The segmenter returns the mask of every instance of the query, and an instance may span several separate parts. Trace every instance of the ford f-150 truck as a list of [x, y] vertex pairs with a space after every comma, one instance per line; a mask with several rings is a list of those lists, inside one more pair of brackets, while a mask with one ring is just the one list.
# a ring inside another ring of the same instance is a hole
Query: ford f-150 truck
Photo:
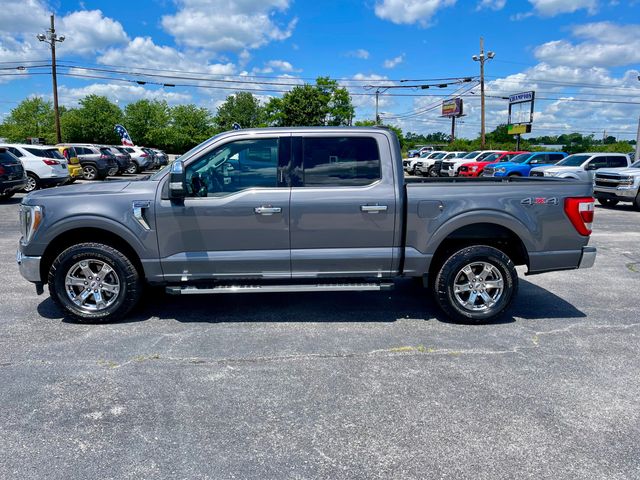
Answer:
[[384, 290], [390, 288], [397, 277], [421, 278], [446, 314], [457, 321], [486, 322], [504, 313], [518, 291], [516, 265], [526, 265], [529, 274], [589, 267], [595, 262], [596, 249], [589, 246], [594, 201], [590, 182], [519, 178], [403, 178], [400, 146], [394, 133], [384, 128], [317, 128], [237, 130], [212, 137], [147, 179], [71, 186], [31, 193], [21, 202], [21, 237], [16, 258], [22, 275], [42, 294], [46, 283], [52, 298], [70, 317], [87, 322], [113, 321], [125, 315], [138, 302], [144, 283], [164, 286], [169, 294], [184, 295], [221, 293]]

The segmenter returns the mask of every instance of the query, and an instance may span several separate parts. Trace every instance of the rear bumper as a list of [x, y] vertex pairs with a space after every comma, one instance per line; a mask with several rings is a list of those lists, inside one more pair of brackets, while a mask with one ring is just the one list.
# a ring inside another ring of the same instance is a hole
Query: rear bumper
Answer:
[[65, 183], [69, 181], [70, 176], [68, 175], [66, 176], [55, 177], [47, 178], [41, 178], [40, 177], [39, 182], [42, 187], [51, 187], [60, 185]]
[[15, 180], [5, 181], [0, 182], [0, 194], [15, 192], [23, 189], [26, 185], [27, 181], [26, 177]]
[[83, 176], [83, 170], [81, 165], [79, 164], [68, 164], [68, 168], [70, 177], [73, 178], [79, 178]]
[[16, 261], [19, 267], [20, 274], [27, 280], [34, 283], [41, 283], [40, 269], [41, 257], [35, 257], [27, 256], [23, 255], [19, 249], [16, 254]]
[[582, 256], [579, 263], [578, 268], [582, 269], [585, 268], [589, 268], [593, 267], [597, 255], [597, 251], [596, 247], [587, 246], [582, 248]]

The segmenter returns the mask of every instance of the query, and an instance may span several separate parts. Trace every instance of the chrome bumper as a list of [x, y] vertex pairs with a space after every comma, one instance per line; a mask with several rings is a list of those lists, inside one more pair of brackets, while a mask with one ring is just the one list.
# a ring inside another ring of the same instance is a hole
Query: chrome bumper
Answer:
[[587, 246], [582, 248], [582, 256], [578, 268], [582, 269], [585, 268], [590, 268], [594, 265], [597, 253], [596, 247], [591, 247]]
[[41, 257], [32, 257], [23, 255], [21, 251], [18, 250], [16, 254], [16, 261], [19, 267], [20, 274], [27, 280], [31, 282], [38, 283], [42, 281], [40, 275], [40, 267]]

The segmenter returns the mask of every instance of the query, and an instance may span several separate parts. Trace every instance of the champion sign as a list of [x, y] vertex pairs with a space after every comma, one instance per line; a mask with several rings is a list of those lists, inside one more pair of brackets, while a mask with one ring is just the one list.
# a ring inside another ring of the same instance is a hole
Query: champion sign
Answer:
[[532, 91], [528, 91], [530, 92], [524, 92], [512, 95], [509, 96], [509, 102], [510, 104], [519, 103], [529, 102], [533, 101], [534, 97], [534, 92]]

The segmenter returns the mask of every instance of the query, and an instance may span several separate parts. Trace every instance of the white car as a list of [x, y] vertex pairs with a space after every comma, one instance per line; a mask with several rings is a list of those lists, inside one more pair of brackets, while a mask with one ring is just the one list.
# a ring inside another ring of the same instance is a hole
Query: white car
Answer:
[[123, 146], [118, 148], [124, 150], [130, 154], [132, 161], [131, 166], [125, 171], [130, 174], [135, 174], [141, 171], [152, 167], [153, 162], [153, 158], [139, 146]]
[[19, 158], [26, 172], [27, 178], [27, 184], [24, 191], [30, 192], [39, 188], [61, 185], [68, 182], [70, 178], [66, 160], [56, 147], [50, 146], [23, 144], [0, 144], [0, 146], [5, 148]]
[[459, 169], [463, 164], [471, 162], [477, 162], [481, 161], [485, 158], [494, 153], [504, 153], [504, 151], [498, 150], [484, 150], [480, 151], [474, 151], [469, 153], [462, 157], [443, 161], [439, 176], [457, 176]]
[[417, 174], [417, 167], [418, 163], [426, 160], [433, 159], [435, 163], [435, 157], [439, 154], [443, 154], [448, 152], [442, 151], [428, 151], [423, 153], [418, 157], [413, 157], [415, 158], [408, 159], [408, 163], [405, 167], [405, 163], [403, 160], [403, 167], [407, 173], [413, 175]]

